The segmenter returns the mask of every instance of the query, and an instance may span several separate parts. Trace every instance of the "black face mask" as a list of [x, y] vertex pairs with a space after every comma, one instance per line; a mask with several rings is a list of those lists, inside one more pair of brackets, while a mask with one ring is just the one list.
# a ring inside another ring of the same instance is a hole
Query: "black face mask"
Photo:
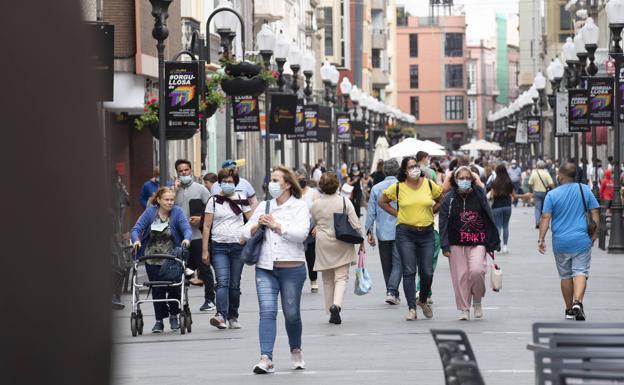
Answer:
[[299, 184], [302, 189], [306, 187], [307, 183], [307, 181], [305, 180], [299, 180], [298, 182]]

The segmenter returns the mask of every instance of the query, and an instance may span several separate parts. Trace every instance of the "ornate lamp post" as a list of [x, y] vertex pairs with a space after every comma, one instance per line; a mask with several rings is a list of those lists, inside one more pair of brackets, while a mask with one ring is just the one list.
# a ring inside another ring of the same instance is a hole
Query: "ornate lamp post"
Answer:
[[[595, 76], [598, 71], [598, 69], [594, 62], [595, 60], [595, 53], [597, 49], [597, 45], [599, 38], [599, 29], [595, 24], [592, 18], [588, 18], [585, 25], [580, 31], [585, 43], [585, 48], [588, 53], [589, 63], [586, 70], [587, 76]], [[598, 189], [599, 182], [597, 168], [597, 135], [595, 126], [591, 126], [592, 154], [592, 161], [594, 181], [592, 190], [597, 199], [599, 198], [599, 187]]]
[[[534, 86], [538, 93], [538, 100], [540, 123], [540, 130], [543, 132], [540, 132], [541, 142], [541, 153], [544, 157], [544, 143], [546, 139], [544, 123], [543, 112], [545, 106], [544, 99], [546, 84], [546, 79], [541, 72], [538, 72], [534, 79]], [[551, 147], [554, 147], [554, 142], [551, 142]], [[555, 160], [552, 157], [551, 160]]]
[[[569, 90], [577, 87], [579, 83], [579, 79], [577, 75], [576, 68], [579, 62], [576, 52], [573, 40], [572, 38], [568, 37], [565, 43], [562, 48], [562, 53], [564, 58], [567, 65], [566, 78], [566, 88]], [[579, 155], [578, 142], [578, 138], [575, 132], [572, 137], [574, 142], [574, 153], [573, 157], [578, 165]]]
[[[284, 66], [287, 60], [288, 55], [290, 48], [290, 42], [281, 29], [275, 44], [275, 50], [274, 54], [278, 72], [279, 74], [277, 81], [279, 92], [283, 92], [285, 83], [283, 76]], [[283, 135], [280, 135], [280, 155], [281, 163], [284, 164], [285, 162], [285, 144], [284, 146], [285, 139]], [[268, 127], [268, 115], [271, 110], [267, 110], [266, 114], [267, 118], [266, 122]]]
[[[262, 58], [265, 69], [270, 69], [270, 60], [273, 54], [273, 51], [275, 47], [275, 35], [268, 24], [264, 23], [261, 29], [257, 36], [258, 47]], [[268, 88], [265, 92], [265, 171], [265, 176], [270, 177], [271, 159], [271, 150], [270, 133], [268, 121], [269, 107]]]
[[[551, 86], [552, 93], [549, 97], [549, 102], [550, 106], [553, 111], [553, 121], [551, 133], [551, 140], [552, 144], [550, 154], [552, 161], [556, 160], [555, 144], [556, 140], [557, 122], [557, 110], [556, 101], [557, 93], [559, 92], [564, 70], [563, 66], [558, 58], [555, 58], [550, 64], [547, 69], [547, 73]], [[561, 158], [563, 153], [561, 146], [562, 141], [559, 141], [558, 152], [558, 158]]]
[[[303, 73], [305, 78], [306, 86], [304, 90], [305, 100], [305, 104], [312, 103], [312, 90], [311, 81], [314, 71], [316, 63], [314, 56], [310, 50], [306, 50], [306, 53], [304, 54], [302, 67]], [[310, 144], [306, 142], [306, 162], [309, 166], [311, 164], [310, 149]]]
[[[343, 110], [346, 114], [349, 109], [349, 99], [350, 93], [353, 87], [348, 77], [344, 76], [340, 84], [340, 88], [343, 99]], [[347, 144], [342, 144], [340, 152], [336, 156], [338, 162], [347, 158]]]
[[[299, 72], [301, 68], [301, 63], [303, 58], [302, 53], [298, 46], [293, 42], [289, 50], [288, 57], [288, 61], [291, 69], [293, 73], [292, 78], [291, 88], [294, 94], [298, 96], [298, 92], [300, 88], [298, 81]], [[294, 139], [294, 168], [298, 168], [300, 166], [299, 153], [299, 143], [298, 139]], [[284, 158], [282, 162], [284, 164]]]
[[[624, 253], [624, 232], [622, 220], [622, 202], [620, 194], [621, 188], [621, 132], [624, 128], [624, 123], [619, 115], [615, 114], [617, 119], [615, 123], [614, 147], [614, 197], [611, 210], [612, 210], [611, 233], [608, 248], [608, 253], [613, 253], [620, 254]], [[611, 35], [611, 40], [615, 43], [610, 49], [610, 53], [614, 60], [617, 56], [621, 61], [622, 55], [622, 49], [619, 44], [624, 26], [624, 0], [611, 0], [606, 4], [606, 9]], [[621, 100], [623, 96], [621, 90], [616, 87], [616, 100]]]

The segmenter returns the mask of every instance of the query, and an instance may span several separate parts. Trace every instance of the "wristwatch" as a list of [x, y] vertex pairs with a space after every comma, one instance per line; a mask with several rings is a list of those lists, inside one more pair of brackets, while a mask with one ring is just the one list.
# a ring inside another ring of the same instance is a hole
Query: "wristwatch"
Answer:
[[544, 240], [540, 240], [538, 239], [537, 243], [540, 244], [542, 244], [546, 242]]

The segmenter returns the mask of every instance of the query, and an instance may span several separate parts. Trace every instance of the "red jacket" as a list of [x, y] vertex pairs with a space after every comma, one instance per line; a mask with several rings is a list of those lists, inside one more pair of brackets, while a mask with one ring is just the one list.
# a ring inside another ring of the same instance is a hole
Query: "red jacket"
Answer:
[[603, 201], [612, 201], [614, 193], [614, 183], [611, 170], [607, 170], [604, 175], [603, 179], [602, 179], [599, 192], [600, 198]]

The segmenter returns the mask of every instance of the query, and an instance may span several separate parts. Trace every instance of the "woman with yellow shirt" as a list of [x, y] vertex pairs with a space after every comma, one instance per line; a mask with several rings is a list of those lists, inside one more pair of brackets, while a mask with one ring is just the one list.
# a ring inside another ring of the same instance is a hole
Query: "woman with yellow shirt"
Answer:
[[[388, 187], [379, 199], [379, 206], [390, 214], [397, 217], [396, 238], [396, 244], [398, 252], [401, 258], [403, 274], [403, 286], [409, 310], [406, 320], [412, 321], [417, 319], [416, 310], [416, 287], [415, 278], [418, 271], [421, 285], [421, 292], [428, 293], [431, 287], [433, 278], [434, 225], [434, 212], [438, 211], [442, 194], [442, 188], [425, 177], [418, 165], [415, 157], [405, 157], [402, 162], [398, 177], [399, 182]], [[424, 298], [424, 302], [417, 301], [426, 318], [432, 318], [434, 314]], [[390, 206], [390, 201], [397, 201], [397, 210]]]

